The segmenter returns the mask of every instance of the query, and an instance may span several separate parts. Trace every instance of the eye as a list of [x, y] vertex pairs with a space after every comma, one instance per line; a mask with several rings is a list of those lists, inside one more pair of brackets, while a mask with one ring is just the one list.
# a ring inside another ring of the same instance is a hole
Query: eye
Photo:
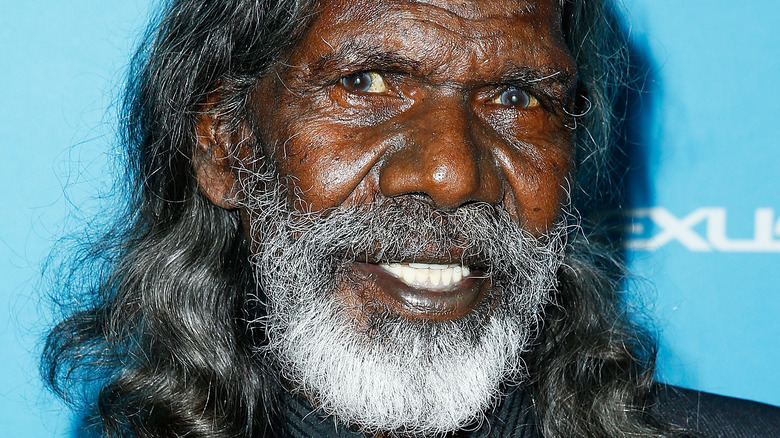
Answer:
[[362, 71], [343, 77], [340, 82], [347, 90], [358, 93], [374, 93], [372, 94], [382, 93], [387, 91], [387, 87], [381, 74], [373, 71]]
[[504, 91], [492, 101], [493, 103], [512, 108], [529, 108], [538, 105], [538, 100], [528, 93], [518, 88], [512, 87]]

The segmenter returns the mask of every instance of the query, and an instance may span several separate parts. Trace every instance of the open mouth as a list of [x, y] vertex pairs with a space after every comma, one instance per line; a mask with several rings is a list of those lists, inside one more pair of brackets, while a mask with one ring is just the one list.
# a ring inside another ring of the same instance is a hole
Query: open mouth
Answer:
[[358, 272], [362, 272], [367, 282], [369, 296], [365, 298], [383, 302], [399, 314], [410, 319], [421, 320], [444, 320], [457, 319], [466, 315], [480, 303], [489, 288], [490, 283], [481, 270], [458, 264], [444, 264], [411, 262], [385, 263], [375, 263], [355, 262], [354, 266]]
[[418, 289], [441, 290], [445, 290], [457, 285], [465, 278], [469, 277], [471, 270], [466, 266], [451, 264], [403, 263], [382, 263], [377, 264], [410, 287]]

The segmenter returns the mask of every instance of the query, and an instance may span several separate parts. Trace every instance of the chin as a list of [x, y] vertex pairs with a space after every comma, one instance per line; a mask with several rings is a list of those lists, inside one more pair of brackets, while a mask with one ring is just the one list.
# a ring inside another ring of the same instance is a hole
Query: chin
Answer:
[[493, 307], [491, 294], [472, 311], [458, 319], [439, 320], [426, 318], [410, 318], [387, 309], [377, 312], [374, 308], [361, 318], [355, 318], [356, 309], [347, 306], [334, 295], [300, 305], [295, 317], [287, 320], [287, 326], [270, 331], [271, 349], [280, 361], [289, 385], [324, 411], [346, 425], [355, 426], [368, 433], [382, 432], [400, 436], [417, 435], [436, 436], [464, 428], [479, 422], [484, 414], [499, 398], [501, 384], [508, 381], [519, 382], [523, 375], [521, 356], [530, 341], [533, 325], [531, 321], [521, 321]]

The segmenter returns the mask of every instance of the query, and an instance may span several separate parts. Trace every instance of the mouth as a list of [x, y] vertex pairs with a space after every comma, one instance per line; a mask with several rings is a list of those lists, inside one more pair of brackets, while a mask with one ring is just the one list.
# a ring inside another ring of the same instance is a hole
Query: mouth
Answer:
[[363, 299], [376, 300], [391, 308], [394, 312], [409, 319], [442, 321], [461, 318], [470, 312], [481, 302], [489, 288], [489, 281], [481, 270], [459, 264], [413, 263], [374, 263], [354, 262], [354, 267], [367, 282], [366, 292], [369, 296]]
[[417, 289], [425, 289], [433, 291], [443, 291], [456, 286], [465, 278], [469, 277], [471, 271], [468, 267], [460, 265], [446, 264], [408, 263], [409, 264], [395, 263], [380, 263], [378, 265], [410, 287]]

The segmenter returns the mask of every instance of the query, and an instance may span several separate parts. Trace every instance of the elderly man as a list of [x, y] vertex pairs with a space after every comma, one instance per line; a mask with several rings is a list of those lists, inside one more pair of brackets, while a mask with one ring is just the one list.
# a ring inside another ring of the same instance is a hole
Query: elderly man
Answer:
[[[691, 395], [653, 387], [653, 345], [627, 319], [617, 298], [609, 255], [586, 242], [574, 212], [587, 202], [610, 142], [613, 100], [625, 50], [602, 2], [546, 0], [379, 0], [372, 2], [281, 0], [173, 0], [137, 56], [126, 102], [126, 144], [129, 149], [129, 205], [108, 234], [93, 245], [80, 263], [92, 285], [71, 274], [65, 288], [82, 289], [84, 305], [61, 323], [49, 336], [45, 357], [49, 382], [63, 394], [76, 376], [97, 378], [101, 388], [95, 400], [99, 423], [110, 436], [382, 436], [566, 437], [678, 436], [726, 429], [705, 412], [694, 415]], [[770, 433], [779, 423], [769, 407], [734, 405], [750, 434]]]

